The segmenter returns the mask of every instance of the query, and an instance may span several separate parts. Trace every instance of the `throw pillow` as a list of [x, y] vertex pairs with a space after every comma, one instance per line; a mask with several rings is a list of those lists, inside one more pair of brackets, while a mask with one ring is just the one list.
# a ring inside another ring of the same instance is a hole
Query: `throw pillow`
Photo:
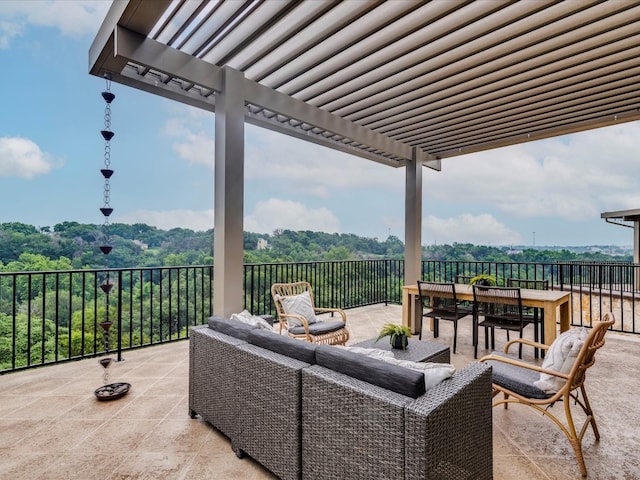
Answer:
[[[588, 334], [587, 330], [583, 327], [568, 330], [559, 335], [550, 346], [546, 353], [545, 358], [541, 366], [545, 369], [565, 373], [569, 373], [583, 344]], [[540, 380], [533, 382], [535, 386], [549, 394], [557, 392], [565, 383], [564, 379], [540, 372]]]
[[[280, 296], [279, 299], [286, 314], [294, 314], [302, 316], [306, 319], [308, 324], [312, 324], [318, 321], [313, 308], [309, 292], [303, 292], [302, 294], [291, 296]], [[287, 321], [290, 328], [296, 326], [301, 326], [302, 324], [293, 318], [288, 318]]]
[[342, 348], [350, 351], [356, 353], [362, 354], [373, 358], [377, 358], [383, 360], [386, 358], [394, 358], [393, 352], [380, 349], [370, 348], [343, 346], [336, 345], [337, 348]]
[[260, 328], [272, 331], [273, 329], [271, 325], [267, 321], [262, 318], [258, 316], [253, 316], [248, 310], [244, 310], [239, 313], [235, 313], [231, 315], [231, 319], [239, 321], [243, 323], [256, 326]]
[[400, 360], [393, 358], [381, 358], [381, 360], [400, 366], [421, 372], [424, 374], [425, 389], [428, 390], [446, 379], [451, 377], [455, 372], [455, 368], [452, 364], [444, 363], [422, 362], [414, 362], [406, 360]]

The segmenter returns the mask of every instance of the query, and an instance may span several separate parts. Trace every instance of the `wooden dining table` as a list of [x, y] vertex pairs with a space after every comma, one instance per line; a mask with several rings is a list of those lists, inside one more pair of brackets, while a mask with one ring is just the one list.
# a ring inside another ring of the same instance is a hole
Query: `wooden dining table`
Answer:
[[[523, 289], [521, 291], [522, 307], [533, 307], [543, 309], [544, 313], [544, 343], [549, 346], [555, 339], [557, 335], [557, 326], [558, 320], [560, 325], [560, 333], [570, 329], [570, 291]], [[414, 334], [418, 334], [422, 328], [420, 301], [418, 294], [417, 284], [403, 286], [402, 311], [402, 324], [410, 327]], [[474, 298], [472, 285], [466, 284], [455, 284], [457, 300], [473, 302]]]

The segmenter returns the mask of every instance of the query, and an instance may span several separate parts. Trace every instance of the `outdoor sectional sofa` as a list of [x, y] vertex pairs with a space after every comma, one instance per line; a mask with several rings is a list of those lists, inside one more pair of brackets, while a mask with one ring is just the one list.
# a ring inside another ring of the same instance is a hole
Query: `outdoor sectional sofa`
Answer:
[[229, 438], [238, 457], [247, 454], [282, 479], [393, 479], [482, 480], [492, 478], [491, 368], [484, 364], [472, 363], [426, 392], [421, 372], [397, 366], [338, 347], [314, 344], [281, 336], [276, 333], [224, 318], [212, 317], [208, 325], [192, 328], [190, 342], [189, 403], [191, 417], [198, 415]]

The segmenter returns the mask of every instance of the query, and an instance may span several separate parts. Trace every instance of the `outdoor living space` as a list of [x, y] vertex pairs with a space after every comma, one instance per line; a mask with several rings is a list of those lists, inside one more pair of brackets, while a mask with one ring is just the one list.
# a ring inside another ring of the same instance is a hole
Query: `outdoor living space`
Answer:
[[[133, 386], [125, 397], [109, 402], [98, 402], [92, 392], [102, 384], [102, 370], [96, 358], [3, 375], [0, 381], [0, 478], [21, 479], [201, 479], [267, 479], [275, 477], [250, 458], [237, 459], [228, 440], [207, 423], [189, 417], [188, 400], [189, 341], [182, 341], [124, 352], [124, 360], [111, 366], [109, 382], [127, 381]], [[630, 479], [640, 477], [640, 437], [637, 432], [638, 416], [636, 397], [640, 380], [630, 373], [637, 370], [639, 339], [633, 336], [611, 332], [606, 336], [606, 345], [597, 353], [595, 365], [588, 372], [587, 386], [602, 438], [597, 444], [590, 429], [584, 437], [584, 453], [590, 479]], [[528, 408], [513, 404], [507, 411], [500, 407], [493, 410], [494, 479], [560, 479], [581, 478], [578, 466], [568, 441], [554, 424]], [[401, 306], [381, 304], [347, 310], [352, 344], [375, 336], [384, 323], [400, 323]], [[470, 317], [461, 320], [456, 354], [452, 354], [452, 362], [458, 369], [473, 360]], [[453, 330], [450, 322], [441, 322], [438, 342], [451, 345]], [[506, 338], [505, 332], [497, 332], [496, 347], [501, 348]], [[434, 341], [432, 333], [425, 329], [423, 341]], [[524, 350], [523, 357], [532, 361], [533, 352]], [[479, 355], [485, 354], [481, 335]]]

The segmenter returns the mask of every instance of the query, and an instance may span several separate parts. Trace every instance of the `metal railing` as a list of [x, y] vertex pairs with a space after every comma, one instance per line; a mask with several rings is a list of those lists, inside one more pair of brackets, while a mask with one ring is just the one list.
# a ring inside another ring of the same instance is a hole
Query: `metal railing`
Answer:
[[[0, 373], [15, 370], [116, 352], [119, 361], [123, 350], [187, 338], [189, 326], [205, 323], [213, 309], [212, 294], [213, 266], [189, 266], [126, 269], [49, 271], [35, 272], [0, 273]], [[107, 307], [114, 326], [107, 336], [99, 324], [107, 318]], [[107, 278], [113, 286], [108, 297], [100, 287]]]
[[[204, 324], [213, 311], [213, 265], [122, 269], [0, 273], [0, 373], [116, 352], [119, 358], [123, 350], [188, 338], [190, 326]], [[457, 275], [475, 276], [480, 273], [492, 274], [503, 285], [508, 278], [548, 280], [550, 288], [572, 292], [571, 321], [573, 325], [588, 325], [604, 311], [613, 310], [617, 320], [615, 330], [640, 334], [640, 328], [635, 319], [638, 299], [637, 282], [640, 265], [628, 263], [543, 263], [455, 262], [424, 260], [422, 264], [422, 279], [454, 282]], [[244, 265], [244, 306], [254, 314], [276, 314], [269, 288], [272, 284], [304, 280], [311, 282], [317, 307], [351, 308], [382, 303], [401, 304], [404, 279], [404, 260], [377, 260], [259, 264]], [[113, 325], [106, 340], [100, 324], [106, 317], [107, 306]], [[107, 275], [113, 286], [108, 298], [100, 287]]]

